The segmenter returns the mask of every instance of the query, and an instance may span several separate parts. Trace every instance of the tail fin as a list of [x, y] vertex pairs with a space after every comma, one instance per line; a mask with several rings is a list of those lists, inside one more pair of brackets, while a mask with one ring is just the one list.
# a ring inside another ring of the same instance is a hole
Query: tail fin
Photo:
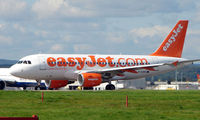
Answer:
[[175, 26], [166, 38], [158, 49], [152, 54], [150, 55], [153, 56], [160, 56], [173, 57], [177, 57], [181, 58], [182, 54], [182, 52], [184, 44], [185, 37], [187, 29], [188, 24], [188, 20], [180, 20]]
[[200, 82], [200, 74], [197, 74], [197, 80], [199, 84]]

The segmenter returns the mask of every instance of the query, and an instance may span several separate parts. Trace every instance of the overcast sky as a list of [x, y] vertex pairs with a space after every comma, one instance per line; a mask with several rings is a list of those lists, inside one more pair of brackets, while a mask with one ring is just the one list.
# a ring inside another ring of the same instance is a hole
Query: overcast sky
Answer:
[[196, 0], [0, 0], [0, 59], [13, 59], [17, 60], [27, 55], [41, 53], [58, 53], [75, 54], [79, 53], [94, 54], [143, 54], [150, 54], [157, 49], [157, 48], [177, 22], [179, 19], [189, 19], [189, 24], [183, 53], [183, 57], [192, 59], [193, 58], [200, 58], [200, 1]]

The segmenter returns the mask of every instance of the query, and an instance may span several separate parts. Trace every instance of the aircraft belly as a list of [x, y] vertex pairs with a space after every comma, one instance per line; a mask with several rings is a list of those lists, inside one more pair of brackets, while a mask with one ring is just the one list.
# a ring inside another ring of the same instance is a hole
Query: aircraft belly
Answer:
[[34, 77], [37, 78], [39, 80], [64, 80], [65, 79], [66, 80], [64, 76], [64, 73], [66, 72], [59, 70], [60, 71], [56, 70], [43, 70], [45, 71], [41, 71], [37, 74], [38, 75]]
[[77, 75], [78, 74], [74, 73], [74, 71], [68, 71], [64, 73], [64, 78], [68, 80], [76, 80], [77, 79]]

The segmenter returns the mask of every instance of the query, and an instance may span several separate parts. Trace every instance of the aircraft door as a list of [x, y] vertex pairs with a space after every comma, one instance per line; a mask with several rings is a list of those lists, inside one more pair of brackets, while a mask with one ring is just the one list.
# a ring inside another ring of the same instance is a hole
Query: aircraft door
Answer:
[[39, 64], [40, 62], [39, 69], [42, 70], [46, 70], [46, 64], [45, 57], [43, 56], [39, 56]]

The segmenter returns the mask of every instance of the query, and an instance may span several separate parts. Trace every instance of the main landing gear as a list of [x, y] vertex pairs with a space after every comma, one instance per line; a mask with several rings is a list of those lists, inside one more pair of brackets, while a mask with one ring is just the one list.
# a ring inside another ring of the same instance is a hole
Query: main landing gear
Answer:
[[115, 90], [115, 86], [113, 84], [110, 84], [106, 85], [106, 90]]
[[115, 90], [115, 87], [112, 83], [111, 85], [111, 81], [110, 80], [108, 86], [107, 84], [105, 89], [108, 90]]

